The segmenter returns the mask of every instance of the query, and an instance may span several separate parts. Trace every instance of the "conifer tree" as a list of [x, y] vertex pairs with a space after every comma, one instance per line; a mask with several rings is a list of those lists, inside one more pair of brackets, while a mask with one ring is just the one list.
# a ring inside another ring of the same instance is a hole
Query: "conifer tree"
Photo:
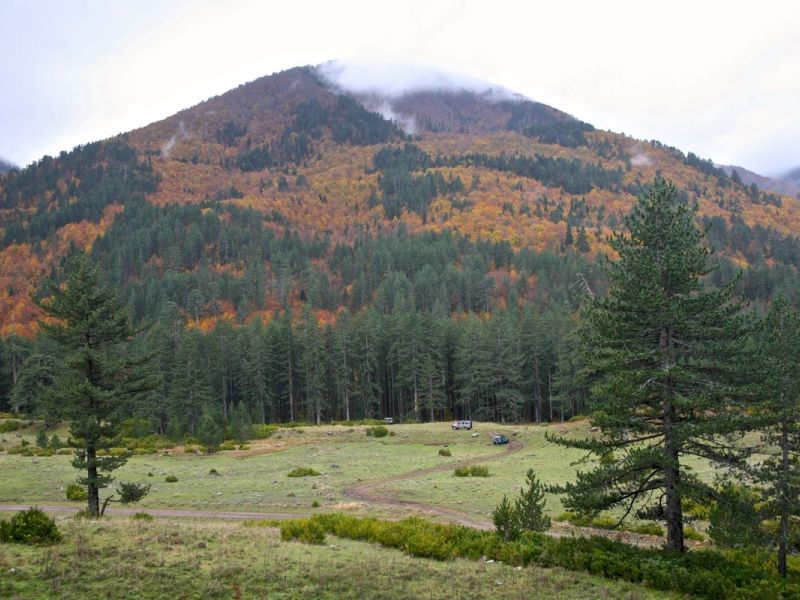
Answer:
[[625, 516], [655, 498], [667, 523], [667, 548], [684, 551], [682, 498], [708, 493], [706, 485], [685, 468], [684, 459], [691, 455], [717, 464], [736, 461], [736, 449], [721, 437], [741, 429], [741, 413], [734, 401], [743, 399], [743, 352], [748, 323], [732, 298], [734, 282], [718, 289], [705, 289], [700, 280], [709, 272], [709, 250], [703, 246], [703, 234], [695, 227], [693, 210], [676, 202], [676, 188], [662, 178], [656, 178], [625, 221], [629, 232], [616, 235], [610, 242], [620, 259], [608, 267], [610, 287], [607, 297], [590, 299], [585, 311], [584, 346], [591, 385], [592, 423], [602, 429], [602, 437], [580, 441], [558, 440], [567, 445], [583, 448], [607, 458], [592, 471], [578, 473], [576, 483], [566, 484], [565, 507], [585, 513], [622, 505]]
[[84, 253], [70, 256], [65, 265], [65, 283], [63, 287], [51, 286], [49, 298], [41, 303], [41, 307], [50, 320], [41, 323], [42, 330], [57, 344], [61, 357], [61, 368], [55, 375], [54, 394], [70, 424], [70, 444], [75, 450], [72, 466], [87, 472], [77, 480], [88, 489], [88, 513], [96, 517], [100, 515], [99, 490], [114, 480], [110, 473], [127, 462], [124, 456], [99, 456], [99, 451], [111, 448], [119, 431], [120, 410], [125, 401], [153, 388], [155, 382], [139, 374], [139, 365], [125, 356], [125, 345], [134, 333], [127, 314], [114, 289], [103, 282], [96, 266]]
[[792, 526], [800, 515], [800, 373], [797, 368], [800, 361], [800, 314], [788, 302], [782, 294], [772, 304], [763, 325], [763, 340], [760, 346], [760, 364], [764, 369], [764, 377], [760, 388], [765, 397], [761, 409], [761, 419], [763, 446], [760, 451], [767, 457], [754, 467], [755, 479], [759, 485], [767, 516], [778, 519], [778, 529], [775, 541], [778, 548], [777, 567], [781, 577], [787, 577], [787, 556]]

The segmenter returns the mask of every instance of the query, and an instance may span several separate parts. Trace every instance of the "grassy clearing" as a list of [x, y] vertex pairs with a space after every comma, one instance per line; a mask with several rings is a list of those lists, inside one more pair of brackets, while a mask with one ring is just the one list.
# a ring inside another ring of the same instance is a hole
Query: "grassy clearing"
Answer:
[[282, 541], [274, 529], [246, 528], [230, 523], [171, 521], [143, 522], [120, 518], [107, 519], [97, 523], [61, 518], [58, 523], [65, 537], [65, 543], [51, 548], [33, 548], [0, 544], [0, 597], [35, 599], [41, 598], [88, 599], [98, 598], [141, 599], [172, 597], [214, 599], [243, 598], [300, 599], [362, 599], [391, 600], [404, 598], [449, 599], [521, 599], [535, 597], [543, 600], [572, 598], [591, 599], [620, 598], [630, 600], [674, 597], [631, 585], [557, 569], [534, 567], [518, 569], [500, 564], [460, 560], [440, 562], [411, 558], [373, 544], [330, 538], [323, 547]]
[[[251, 442], [249, 451], [225, 452], [206, 456], [174, 450], [168, 455], [133, 456], [115, 475], [119, 480], [152, 484], [152, 490], [140, 507], [185, 508], [207, 510], [305, 511], [316, 500], [324, 510], [352, 502], [343, 490], [359, 482], [398, 476], [419, 469], [458, 462], [493, 454], [502, 455], [504, 448], [488, 444], [488, 429], [475, 438], [468, 432], [452, 431], [447, 423], [429, 425], [399, 425], [390, 427], [396, 435], [378, 439], [365, 435], [365, 427], [322, 426], [279, 431], [272, 438]], [[67, 504], [64, 488], [78, 475], [70, 464], [70, 456], [34, 457], [0, 454], [0, 503]], [[291, 478], [286, 475], [298, 467], [308, 467], [320, 472], [321, 476], [310, 478]], [[438, 450], [447, 444], [451, 457], [440, 456]], [[163, 479], [168, 475], [175, 475], [179, 481], [167, 484]]]

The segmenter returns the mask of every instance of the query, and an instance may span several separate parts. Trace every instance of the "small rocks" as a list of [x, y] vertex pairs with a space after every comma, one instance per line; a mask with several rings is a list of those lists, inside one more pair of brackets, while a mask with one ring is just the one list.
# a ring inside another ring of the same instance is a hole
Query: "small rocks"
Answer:
[[291, 492], [290, 491], [287, 495], [287, 497], [294, 497], [296, 496], [295, 493]]
[[15, 575], [17, 571], [15, 567], [14, 569], [13, 567], [9, 569], [8, 570], [8, 574], [11, 575]]

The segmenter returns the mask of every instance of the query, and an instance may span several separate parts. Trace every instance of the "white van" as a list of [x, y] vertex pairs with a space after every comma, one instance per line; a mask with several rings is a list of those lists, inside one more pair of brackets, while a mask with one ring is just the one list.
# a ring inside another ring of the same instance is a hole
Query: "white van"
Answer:
[[459, 430], [464, 429], [471, 430], [473, 425], [472, 420], [460, 420], [452, 422], [452, 430]]

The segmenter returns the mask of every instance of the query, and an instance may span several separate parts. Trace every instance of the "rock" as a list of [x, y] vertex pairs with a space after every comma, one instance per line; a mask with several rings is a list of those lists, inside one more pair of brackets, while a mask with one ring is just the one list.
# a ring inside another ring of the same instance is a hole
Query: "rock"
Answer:
[[493, 563], [496, 561], [492, 559], [488, 559], [490, 560], [486, 560], [485, 562], [489, 563]]
[[476, 438], [474, 437], [478, 437], [479, 434], [476, 432], [477, 433], [473, 433], [472, 432], [471, 437]]
[[601, 431], [599, 430], [601, 429], [597, 426], [594, 426], [590, 428], [590, 432], [594, 432], [593, 433]]
[[12, 567], [12, 568], [9, 569], [8, 572], [9, 575], [13, 575], [16, 574], [16, 569]]
[[291, 492], [290, 491], [287, 495], [287, 497], [295, 497], [295, 493]]
[[331, 470], [332, 469], [338, 469], [339, 467], [339, 465], [335, 463], [334, 463], [330, 465]]

